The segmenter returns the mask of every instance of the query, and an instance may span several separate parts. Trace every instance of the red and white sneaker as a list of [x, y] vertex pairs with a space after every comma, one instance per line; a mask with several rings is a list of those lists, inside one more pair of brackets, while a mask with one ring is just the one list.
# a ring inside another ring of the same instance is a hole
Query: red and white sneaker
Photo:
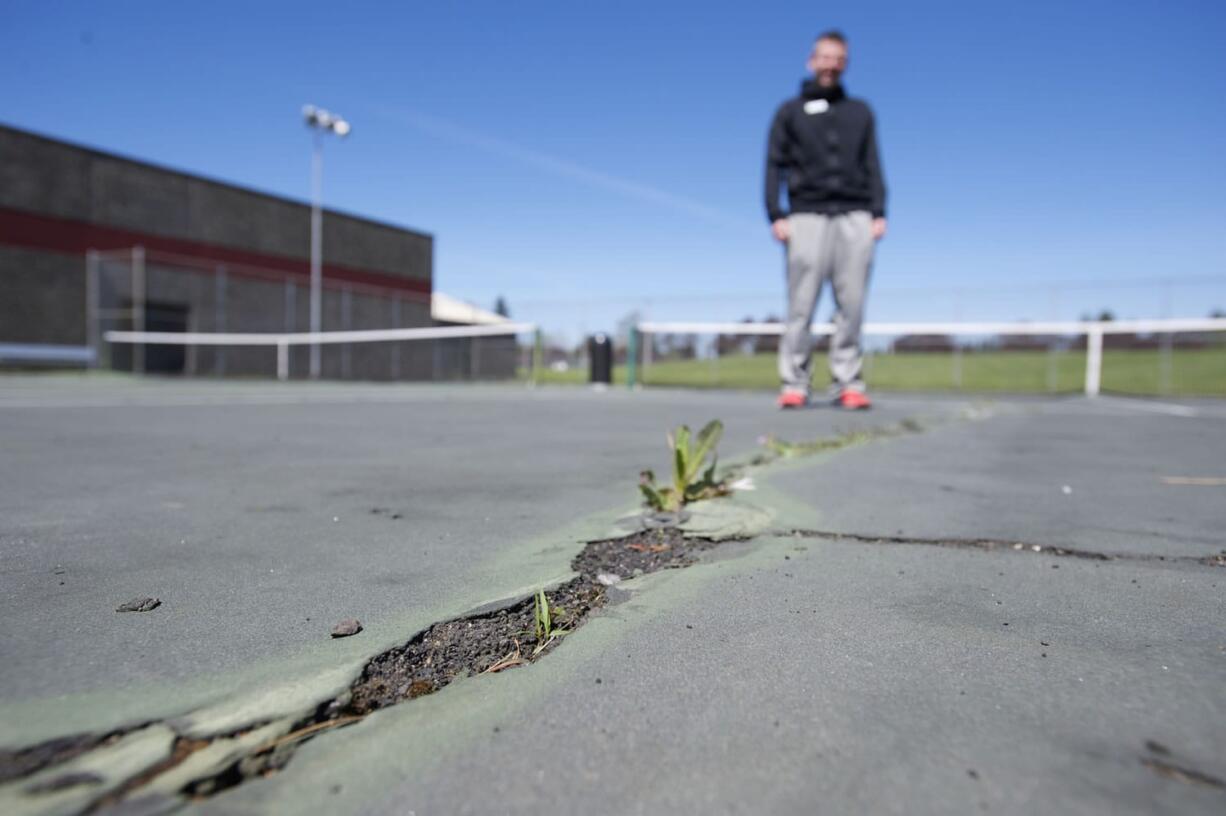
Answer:
[[777, 399], [777, 404], [780, 409], [797, 409], [807, 407], [808, 399], [807, 393], [802, 390], [789, 388], [784, 388]]
[[840, 391], [835, 401], [838, 406], [845, 410], [867, 410], [872, 407], [872, 403], [865, 393], [851, 388], [845, 388]]

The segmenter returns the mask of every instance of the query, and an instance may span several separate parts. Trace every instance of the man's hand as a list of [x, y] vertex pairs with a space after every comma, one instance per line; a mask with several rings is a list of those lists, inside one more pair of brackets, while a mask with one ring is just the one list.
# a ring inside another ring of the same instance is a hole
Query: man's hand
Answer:
[[784, 242], [788, 241], [791, 235], [790, 224], [787, 218], [781, 218], [771, 223], [771, 231], [773, 236], [777, 241]]
[[883, 217], [873, 218], [871, 225], [871, 233], [874, 240], [880, 240], [885, 237], [887, 230], [887, 220]]

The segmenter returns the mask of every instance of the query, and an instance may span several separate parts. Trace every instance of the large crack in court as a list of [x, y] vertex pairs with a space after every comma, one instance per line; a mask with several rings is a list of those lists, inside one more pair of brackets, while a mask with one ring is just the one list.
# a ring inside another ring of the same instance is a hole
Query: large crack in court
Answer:
[[[303, 743], [362, 721], [373, 712], [437, 692], [460, 678], [496, 674], [543, 659], [604, 607], [631, 595], [617, 587], [621, 580], [660, 571], [687, 567], [726, 539], [687, 534], [673, 526], [643, 529], [625, 537], [589, 541], [570, 563], [577, 577], [543, 590], [555, 612], [554, 627], [566, 635], [542, 635], [538, 625], [539, 597], [516, 598], [494, 608], [434, 623], [400, 645], [371, 658], [343, 694], [320, 702], [307, 717], [254, 722], [240, 729], [203, 738], [175, 733], [166, 722], [148, 722], [112, 733], [71, 735], [19, 750], [0, 752], [0, 782], [16, 782], [31, 801], [75, 791], [83, 801], [77, 813], [97, 813], [122, 803], [138, 803], [165, 812], [203, 797], [209, 797], [283, 769]], [[1142, 561], [1189, 567], [1226, 567], [1226, 553], [1202, 557], [1104, 552], [1029, 542], [986, 538], [921, 538], [791, 528], [765, 531], [744, 541], [760, 544], [770, 539], [797, 537], [870, 546], [920, 546], [968, 550], [1004, 556], [1034, 554], [1097, 562]], [[785, 458], [831, 453], [862, 443], [928, 430], [910, 419], [896, 425], [795, 444], [769, 443], [767, 451], [727, 470], [737, 477]], [[170, 734], [162, 756], [126, 778], [106, 786], [102, 775], [74, 769], [81, 758], [113, 750], [158, 728]], [[1189, 766], [1150, 756], [1141, 763], [1155, 772], [1176, 779], [1214, 786], [1218, 780]]]

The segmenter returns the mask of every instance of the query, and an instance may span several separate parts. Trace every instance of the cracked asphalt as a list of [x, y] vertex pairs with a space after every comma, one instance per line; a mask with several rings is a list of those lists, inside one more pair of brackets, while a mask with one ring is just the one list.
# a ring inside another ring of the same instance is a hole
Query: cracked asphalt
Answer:
[[[1226, 404], [1210, 401], [972, 399], [882, 395], [878, 411], [855, 416], [822, 409], [780, 415], [762, 394], [481, 387], [219, 384], [75, 378], [0, 379], [0, 634], [0, 743], [10, 749], [57, 736], [167, 718], [179, 724], [204, 707], [234, 723], [268, 719], [277, 683], [321, 677], [353, 666], [433, 622], [565, 576], [568, 558], [635, 506], [635, 475], [645, 465], [665, 470], [664, 430], [681, 421], [725, 420], [724, 455], [750, 454], [763, 433], [795, 441], [920, 417], [930, 430], [766, 468], [746, 499], [774, 512], [773, 529], [921, 539], [988, 538], [1154, 558], [1100, 562], [1052, 555], [774, 534], [720, 546], [701, 565], [629, 581], [630, 598], [597, 615], [544, 660], [525, 668], [467, 680], [306, 743], [285, 770], [190, 806], [191, 811], [230, 813], [350, 812], [513, 813], [549, 809], [581, 813], [1010, 812], [1222, 812], [1226, 774], [1226, 635], [1221, 568], [1157, 557], [1213, 556], [1226, 548], [1226, 487], [1167, 483], [1163, 477], [1226, 477]], [[327, 630], [344, 616], [362, 619], [363, 634], [333, 642]], [[146, 594], [163, 600], [151, 613], [114, 613], [118, 604]]]

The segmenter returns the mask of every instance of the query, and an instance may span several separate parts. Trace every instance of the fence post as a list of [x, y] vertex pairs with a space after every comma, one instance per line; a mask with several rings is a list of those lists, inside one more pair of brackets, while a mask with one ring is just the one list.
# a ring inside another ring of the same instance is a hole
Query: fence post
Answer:
[[[390, 363], [391, 369], [390, 374], [392, 380], [400, 380], [401, 365], [400, 361], [401, 351], [400, 349], [401, 343], [397, 341], [392, 341], [390, 348], [391, 359]], [[392, 323], [394, 328], [401, 328], [402, 319], [401, 312], [401, 301], [399, 296], [394, 296], [392, 300]]]
[[642, 332], [641, 340], [643, 349], [643, 355], [642, 368], [639, 379], [643, 386], [646, 387], [647, 374], [652, 361], [654, 341], [649, 332]]
[[533, 336], [532, 369], [531, 383], [533, 387], [538, 386], [540, 382], [541, 371], [543, 363], [543, 333], [539, 326], [534, 329]]
[[629, 330], [628, 336], [627, 353], [627, 384], [629, 389], [633, 390], [637, 384], [637, 362], [639, 342], [639, 332], [637, 326], [632, 325]]
[[[352, 326], [352, 290], [346, 286], [341, 290], [341, 321], [343, 330], [350, 330]], [[352, 364], [352, 344], [342, 342], [340, 351], [341, 355], [341, 378], [347, 380], [351, 378]]]
[[1054, 337], [1048, 342], [1047, 349], [1047, 372], [1046, 374], [1048, 393], [1055, 393], [1058, 389], [1058, 375], [1056, 351], [1056, 341]]
[[101, 344], [99, 337], [99, 291], [100, 259], [96, 250], [91, 249], [86, 252], [86, 341], [93, 352], [93, 358], [90, 363], [89, 368], [98, 368], [100, 364]]
[[[133, 246], [132, 253], [132, 324], [135, 331], [140, 332], [145, 331], [146, 297], [146, 282], [145, 251], [144, 246]], [[144, 374], [145, 364], [145, 343], [138, 343], [134, 345], [132, 359], [134, 373]]]
[[279, 381], [284, 381], [288, 380], [289, 372], [288, 351], [289, 347], [288, 343], [284, 338], [280, 338], [277, 343], [277, 376]]
[[[227, 310], [226, 306], [227, 292], [227, 269], [225, 265], [219, 265], [215, 267], [214, 282], [214, 315], [213, 319], [215, 332], [225, 332], [227, 328]], [[227, 349], [224, 345], [214, 346], [214, 376], [221, 377], [226, 375], [226, 365]]]
[[1087, 330], [1087, 350], [1085, 384], [1085, 392], [1086, 396], [1094, 397], [1099, 395], [1101, 382], [1102, 353], [1103, 341], [1103, 330], [1101, 324], [1093, 324]]

